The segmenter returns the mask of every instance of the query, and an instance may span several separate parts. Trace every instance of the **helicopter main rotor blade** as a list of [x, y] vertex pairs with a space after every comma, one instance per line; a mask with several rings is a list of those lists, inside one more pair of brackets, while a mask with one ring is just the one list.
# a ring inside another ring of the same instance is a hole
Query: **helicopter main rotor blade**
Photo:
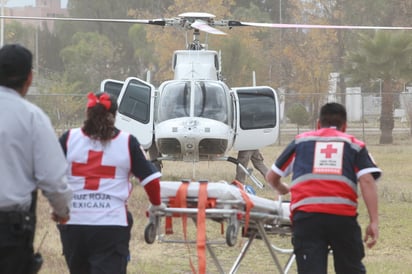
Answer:
[[227, 22], [227, 26], [232, 27], [244, 26], [263, 27], [274, 28], [287, 29], [294, 28], [299, 29], [297, 28], [304, 29], [348, 29], [369, 30], [412, 30], [412, 27], [404, 27], [382, 26], [370, 26], [348, 25], [326, 25], [304, 24], [288, 24], [262, 23], [248, 22], [244, 22], [229, 20]]
[[163, 19], [144, 20], [138, 19], [115, 19], [107, 18], [103, 19], [95, 18], [82, 18], [60, 17], [38, 17], [18, 16], [0, 16], [0, 18], [7, 19], [33, 20], [38, 20], [57, 21], [61, 21], [94, 22], [102, 22], [125, 23], [146, 24], [164, 26], [167, 24], [167, 20]]
[[42, 17], [16, 16], [0, 15], [0, 19], [40, 20], [53, 21], [94, 22], [122, 23], [155, 25], [160, 26], [175, 26], [187, 29], [197, 29], [211, 34], [224, 35], [225, 33], [213, 27], [214, 26], [227, 27], [243, 27], [247, 26], [252, 27], [259, 27], [285, 29], [341, 29], [374, 30], [412, 30], [412, 27], [392, 26], [371, 26], [349, 25], [328, 25], [306, 24], [265, 23], [249, 22], [244, 22], [233, 20], [224, 20], [214, 21], [213, 19], [214, 15], [203, 13], [192, 13], [179, 14], [180, 18], [160, 19], [125, 19], [103, 18], [84, 18], [62, 17]]
[[197, 20], [191, 24], [191, 27], [207, 33], [218, 35], [226, 35], [226, 33], [222, 31], [212, 27], [206, 22], [202, 20]]

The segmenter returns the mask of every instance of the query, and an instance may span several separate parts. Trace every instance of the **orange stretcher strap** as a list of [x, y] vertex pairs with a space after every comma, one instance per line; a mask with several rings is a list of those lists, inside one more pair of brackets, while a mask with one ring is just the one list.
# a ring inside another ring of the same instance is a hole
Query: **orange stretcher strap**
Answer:
[[172, 218], [171, 216], [167, 216], [166, 218], [165, 216], [165, 231], [166, 235], [170, 235], [173, 234], [173, 227]]
[[[187, 190], [189, 185], [189, 181], [182, 181], [182, 184], [181, 184], [176, 192], [175, 198], [169, 198], [170, 207], [181, 208], [186, 208], [187, 206], [187, 199], [186, 201], [187, 194]], [[173, 217], [170, 216], [166, 217], [165, 229], [166, 233], [167, 234], [173, 234], [172, 222], [172, 218]], [[184, 234], [186, 236], [187, 219], [187, 215], [183, 213], [182, 218], [182, 219]]]
[[[190, 181], [182, 181], [182, 183], [179, 187], [176, 193], [175, 199], [171, 199], [171, 207], [186, 208], [187, 208], [187, 197], [188, 189]], [[187, 241], [187, 214], [183, 213], [180, 217], [182, 218], [182, 222], [183, 236], [185, 241]], [[189, 254], [189, 261], [192, 272], [192, 273], [196, 273], [195, 268], [191, 259], [190, 253], [190, 247], [188, 244], [187, 246]]]
[[[176, 196], [176, 200], [178, 204], [177, 207], [183, 208], [187, 208], [187, 192], [189, 184], [190, 183], [186, 181], [182, 181], [182, 183], [177, 192]], [[182, 222], [184, 239], [187, 240], [187, 216], [186, 214], [182, 214]]]
[[245, 236], [247, 232], [250, 219], [250, 212], [254, 205], [248, 194], [244, 191], [244, 187], [243, 184], [236, 180], [231, 183], [235, 185], [238, 187], [242, 197], [244, 200], [246, 204], [245, 226], [244, 229], [243, 233]]
[[[202, 274], [206, 273], [206, 209], [216, 207], [217, 199], [215, 198], [208, 198], [207, 185], [207, 181], [201, 181], [199, 184], [198, 197], [197, 227], [197, 243], [198, 265], [198, 273]], [[169, 197], [169, 203], [170, 207], [181, 208], [187, 208], [187, 195], [190, 182], [188, 181], [183, 181], [176, 192], [175, 197]], [[166, 234], [173, 234], [172, 223], [172, 217], [182, 217], [182, 224], [184, 239], [186, 242], [187, 238], [187, 214], [183, 213], [179, 214], [175, 214], [166, 217]], [[196, 273], [196, 271], [190, 255], [190, 247], [188, 244], [187, 246], [189, 253], [189, 260], [192, 273]]]
[[208, 201], [207, 186], [207, 182], [200, 182], [199, 186], [198, 201], [197, 225], [197, 244], [198, 260], [198, 264], [199, 274], [203, 274], [206, 273], [206, 209]]

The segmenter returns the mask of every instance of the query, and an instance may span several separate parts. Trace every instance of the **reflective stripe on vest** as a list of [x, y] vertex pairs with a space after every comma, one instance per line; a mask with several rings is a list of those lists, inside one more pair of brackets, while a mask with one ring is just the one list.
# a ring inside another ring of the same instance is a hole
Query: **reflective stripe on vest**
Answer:
[[307, 181], [315, 180], [319, 180], [323, 181], [325, 180], [332, 181], [336, 181], [342, 183], [344, 183], [350, 187], [357, 196], [358, 193], [357, 184], [347, 178], [347, 177], [339, 175], [327, 174], [314, 174], [308, 173], [293, 180], [290, 186], [290, 187], [294, 187], [299, 184], [309, 182]]
[[299, 207], [306, 205], [330, 204], [334, 204], [345, 205], [353, 206], [355, 208], [357, 207], [357, 203], [345, 198], [339, 197], [309, 197], [311, 198], [306, 198], [301, 200], [298, 202], [292, 204], [291, 207], [291, 211], [292, 211]]
[[356, 143], [352, 140], [343, 136], [337, 137], [339, 136], [330, 136], [332, 137], [324, 136], [307, 136], [301, 135], [303, 136], [295, 139], [295, 143], [298, 144], [302, 142], [311, 141], [333, 142], [344, 142], [349, 144], [352, 149], [358, 152], [364, 147], [364, 143]]

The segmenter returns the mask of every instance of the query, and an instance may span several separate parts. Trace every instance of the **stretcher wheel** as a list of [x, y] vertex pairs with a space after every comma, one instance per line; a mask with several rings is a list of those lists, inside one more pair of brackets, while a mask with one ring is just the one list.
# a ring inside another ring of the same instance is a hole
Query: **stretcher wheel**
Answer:
[[231, 247], [235, 245], [237, 240], [237, 233], [235, 225], [232, 224], [228, 226], [226, 232], [226, 241], [227, 245]]
[[151, 244], [155, 241], [156, 237], [156, 227], [154, 223], [149, 223], [146, 227], [144, 232], [144, 236], [146, 243]]

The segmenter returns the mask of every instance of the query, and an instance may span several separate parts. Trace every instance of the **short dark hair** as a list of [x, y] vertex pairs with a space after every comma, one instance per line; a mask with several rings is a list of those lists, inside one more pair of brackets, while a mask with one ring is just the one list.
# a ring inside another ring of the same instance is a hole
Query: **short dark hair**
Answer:
[[22, 46], [18, 44], [7, 44], [0, 48], [0, 85], [15, 89], [21, 88], [27, 79], [32, 69], [32, 54], [29, 50]]
[[323, 105], [320, 111], [320, 115], [319, 120], [321, 127], [335, 127], [339, 129], [346, 123], [347, 119], [347, 115], [346, 108], [342, 105], [338, 103], [328, 103], [324, 105]]

